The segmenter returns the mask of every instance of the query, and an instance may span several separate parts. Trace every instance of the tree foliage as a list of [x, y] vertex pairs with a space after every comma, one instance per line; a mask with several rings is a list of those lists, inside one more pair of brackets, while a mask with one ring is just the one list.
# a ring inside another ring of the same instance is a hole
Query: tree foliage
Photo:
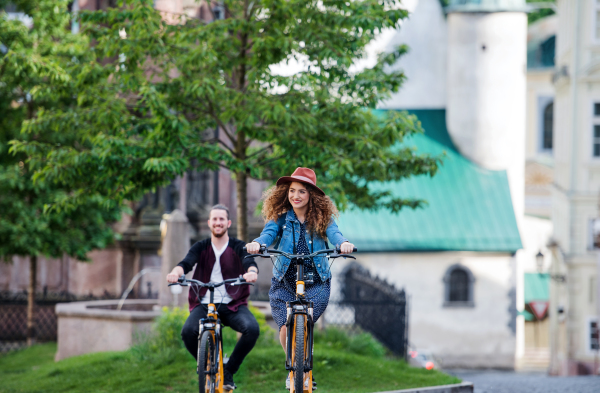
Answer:
[[[400, 144], [404, 138], [422, 130], [416, 117], [394, 111], [378, 117], [370, 110], [399, 89], [405, 76], [389, 67], [407, 50], [404, 46], [380, 55], [372, 67], [360, 69], [355, 64], [366, 57], [366, 48], [382, 29], [395, 28], [408, 13], [391, 0], [359, 0], [346, 2], [335, 0], [224, 0], [225, 18], [210, 22], [156, 11], [152, 0], [130, 0], [103, 11], [81, 13], [82, 33], [95, 44], [88, 50], [93, 59], [81, 60], [65, 84], [76, 88], [76, 105], [46, 109], [23, 126], [25, 135], [76, 130], [76, 139], [60, 145], [32, 139], [14, 144], [17, 151], [26, 153], [40, 170], [36, 178], [69, 186], [73, 203], [93, 193], [112, 201], [135, 200], [144, 192], [165, 183], [193, 167], [200, 169], [228, 168], [236, 178], [238, 197], [238, 237], [246, 238], [246, 178], [274, 180], [300, 166], [314, 168], [325, 191], [344, 209], [351, 205], [364, 209], [386, 208], [396, 212], [405, 206], [418, 207], [422, 201], [392, 197], [389, 193], [370, 187], [371, 183], [397, 180], [420, 174], [435, 174], [439, 158], [422, 155]], [[220, 138], [213, 137], [218, 126]]]
[[[537, 9], [532, 11], [527, 14], [528, 18], [528, 24], [531, 24], [539, 20], [548, 16], [554, 15], [556, 12], [550, 7], [545, 8]], [[527, 3], [533, 3], [533, 4], [537, 3], [556, 4], [556, 0], [526, 0]]]
[[[60, 110], [74, 105], [73, 86], [74, 82], [70, 75], [71, 68], [83, 61], [89, 61], [87, 37], [71, 34], [69, 30], [70, 16], [66, 11], [68, 1], [41, 0], [12, 2], [33, 19], [31, 28], [18, 20], [7, 18], [4, 12], [0, 11], [0, 79], [0, 257], [9, 257], [13, 255], [61, 257], [65, 254], [81, 260], [87, 260], [87, 252], [93, 249], [105, 247], [115, 238], [109, 224], [120, 218], [119, 209], [104, 207], [98, 196], [89, 196], [78, 205], [67, 209], [46, 209], [51, 205], [69, 198], [69, 189], [41, 179], [34, 183], [32, 176], [41, 161], [33, 159], [25, 152], [9, 153], [9, 141], [14, 139], [23, 143], [34, 142], [50, 146], [71, 145], [76, 141], [76, 129], [63, 128], [59, 130], [39, 129], [27, 134], [20, 134], [23, 123], [37, 119], [47, 111]], [[7, 2], [0, 2], [1, 9]]]

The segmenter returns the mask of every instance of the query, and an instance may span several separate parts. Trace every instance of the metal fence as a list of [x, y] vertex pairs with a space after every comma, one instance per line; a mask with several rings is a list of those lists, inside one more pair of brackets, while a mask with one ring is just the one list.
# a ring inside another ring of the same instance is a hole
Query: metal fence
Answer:
[[[27, 291], [19, 292], [0, 291], [0, 353], [22, 348], [26, 345], [27, 329]], [[57, 337], [57, 319], [55, 311], [55, 307], [57, 303], [76, 301], [104, 299], [111, 299], [116, 297], [107, 293], [100, 297], [92, 296], [76, 296], [67, 292], [54, 293], [45, 291], [36, 294], [36, 301], [34, 311], [34, 316], [35, 328], [34, 332], [36, 341], [42, 342], [51, 341], [56, 341]]]
[[408, 350], [408, 312], [407, 297], [404, 290], [398, 290], [392, 285], [376, 277], [372, 277], [368, 270], [357, 264], [351, 264], [343, 274], [342, 304], [354, 311], [354, 324], [358, 326], [363, 330], [370, 333], [396, 355], [406, 358]]
[[[318, 322], [321, 328], [328, 326], [332, 326], [352, 334], [367, 332], [371, 334], [395, 355], [406, 358], [408, 350], [408, 305], [407, 296], [404, 290], [399, 290], [384, 280], [371, 276], [368, 270], [355, 263], [348, 266], [338, 279], [341, 283], [341, 291], [332, 295], [326, 311]], [[257, 286], [252, 289], [250, 299], [260, 301], [268, 301], [268, 286]]]

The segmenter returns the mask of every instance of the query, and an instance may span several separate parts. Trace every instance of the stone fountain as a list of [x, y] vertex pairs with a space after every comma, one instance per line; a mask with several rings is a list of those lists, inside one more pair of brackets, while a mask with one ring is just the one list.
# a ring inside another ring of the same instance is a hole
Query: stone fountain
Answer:
[[[145, 273], [153, 270], [149, 269], [136, 275], [125, 292], [122, 300], [106, 300], [65, 303], [56, 304], [56, 313], [58, 320], [58, 350], [54, 360], [60, 360], [70, 357], [94, 352], [107, 351], [121, 351], [126, 350], [145, 334], [149, 332], [154, 321], [160, 314], [162, 306], [175, 305], [182, 306], [187, 300], [187, 291], [178, 296], [174, 296], [168, 291], [166, 281], [159, 289], [159, 299], [135, 299], [125, 300], [130, 290]], [[165, 276], [186, 254], [189, 248], [188, 222], [186, 216], [180, 210], [176, 210], [165, 216], [162, 224], [161, 265], [161, 276]]]

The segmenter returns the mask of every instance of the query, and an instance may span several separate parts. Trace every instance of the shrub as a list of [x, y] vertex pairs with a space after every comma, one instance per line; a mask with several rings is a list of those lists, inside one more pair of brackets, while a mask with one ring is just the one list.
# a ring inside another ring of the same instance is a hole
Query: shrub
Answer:
[[169, 309], [168, 307], [163, 307], [161, 316], [154, 322], [153, 331], [155, 334], [155, 338], [154, 342], [157, 348], [157, 349], [178, 348], [185, 348], [185, 347], [181, 338], [181, 332], [184, 324], [189, 314], [188, 310], [177, 307]]
[[379, 358], [384, 357], [387, 351], [386, 348], [369, 333], [362, 333], [351, 337], [349, 348], [348, 346], [348, 351], [361, 355], [369, 356]]
[[[186, 353], [187, 351], [181, 337], [181, 331], [186, 320], [189, 315], [189, 311], [178, 307], [172, 308], [164, 307], [161, 314], [153, 324], [151, 332], [144, 334], [140, 334], [137, 339], [138, 344], [131, 349], [138, 359], [145, 361], [151, 360], [155, 358], [160, 358], [162, 362], [171, 360], [180, 353]], [[256, 308], [250, 305], [249, 308], [257, 320], [260, 328], [260, 335], [257, 345], [264, 346], [271, 346], [276, 344], [275, 338], [277, 334], [271, 327], [267, 325], [265, 316]], [[231, 351], [237, 342], [237, 333], [230, 328], [225, 328], [223, 331], [223, 344], [227, 351]]]
[[315, 330], [315, 345], [322, 345], [334, 349], [341, 350], [361, 355], [379, 358], [384, 357], [387, 352], [384, 346], [379, 342], [369, 333], [363, 333], [352, 335], [344, 331], [337, 328], [329, 327], [325, 331]]
[[259, 325], [260, 331], [260, 336], [257, 345], [267, 346], [272, 345], [278, 345], [278, 335], [276, 331], [266, 323], [266, 316], [250, 303], [249, 309], [255, 317]]
[[132, 347], [132, 352], [139, 361], [145, 362], [172, 363], [177, 357], [182, 355], [187, 352], [181, 338], [181, 331], [189, 312], [187, 309], [183, 309], [176, 307], [171, 309], [163, 307], [162, 312], [153, 325], [150, 332], [139, 334], [136, 340], [137, 344]]

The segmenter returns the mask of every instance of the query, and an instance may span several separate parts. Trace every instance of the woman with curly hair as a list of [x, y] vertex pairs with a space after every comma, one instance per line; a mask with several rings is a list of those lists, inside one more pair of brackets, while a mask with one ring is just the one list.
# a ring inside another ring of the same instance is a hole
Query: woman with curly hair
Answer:
[[[334, 220], [339, 214], [334, 204], [316, 184], [316, 176], [313, 169], [298, 167], [291, 176], [281, 177], [273, 187], [264, 192], [262, 214], [267, 223], [260, 236], [246, 246], [249, 253], [256, 254], [262, 244], [271, 245], [277, 237], [279, 243], [274, 245], [278, 250], [295, 254], [308, 254], [328, 248], [327, 238], [336, 247], [340, 248], [342, 253], [352, 253], [354, 246], [340, 232]], [[295, 300], [296, 274], [296, 264], [283, 257], [279, 257], [274, 265], [272, 282], [269, 294], [273, 316], [280, 329], [280, 340], [285, 352], [286, 328], [286, 301]], [[312, 260], [304, 260], [305, 277], [313, 275], [313, 283], [306, 282], [305, 295], [314, 302], [313, 319], [315, 323], [325, 310], [329, 300], [331, 274], [327, 257], [317, 257]]]

